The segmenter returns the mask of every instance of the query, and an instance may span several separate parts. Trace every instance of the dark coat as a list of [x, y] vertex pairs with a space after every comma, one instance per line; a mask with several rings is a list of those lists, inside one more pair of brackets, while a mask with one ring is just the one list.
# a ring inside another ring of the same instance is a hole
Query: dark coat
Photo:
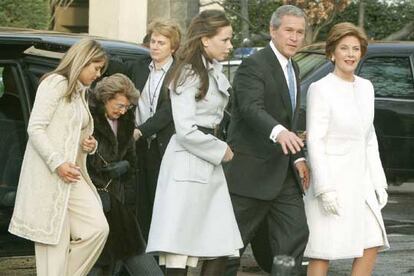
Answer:
[[[161, 156], [163, 155], [171, 137], [175, 133], [168, 87], [166, 81], [169, 76], [168, 71], [162, 85], [157, 103], [155, 114], [144, 123], [137, 127], [143, 135], [138, 141], [137, 146], [145, 148], [146, 144], [146, 138], [148, 138], [155, 134], [157, 135], [158, 148]], [[144, 56], [134, 61], [124, 63], [114, 60], [110, 60], [107, 74], [122, 73], [128, 76], [133, 82], [136, 88], [142, 92], [150, 73], [149, 66], [152, 60], [150, 56]]]
[[[288, 171], [289, 166], [293, 166], [293, 161], [303, 156], [302, 152], [293, 156], [289, 155], [284, 155], [281, 146], [272, 142], [269, 137], [273, 128], [280, 123], [291, 131], [295, 131], [300, 99], [299, 82], [298, 86], [296, 109], [293, 116], [290, 100], [288, 87], [280, 64], [270, 46], [267, 47], [244, 60], [237, 71], [233, 83], [232, 116], [228, 132], [228, 141], [235, 153], [233, 160], [226, 166], [226, 175], [231, 193], [243, 196], [265, 200], [274, 199], [282, 187]], [[297, 81], [299, 80], [298, 67], [293, 62]]]
[[128, 172], [120, 178], [113, 179], [108, 188], [111, 198], [111, 210], [105, 213], [110, 227], [110, 233], [103, 253], [102, 258], [109, 257], [115, 260], [142, 253], [145, 249], [145, 244], [135, 215], [132, 210], [134, 210], [127, 205], [134, 204], [136, 189], [136, 157], [134, 141], [132, 137], [134, 126], [134, 115], [131, 110], [118, 119], [118, 129], [117, 136], [115, 136], [105, 116], [103, 104], [96, 103], [92, 97], [90, 107], [91, 113], [94, 120], [95, 126], [93, 135], [98, 142], [98, 151], [93, 155], [89, 155], [87, 159], [88, 171], [95, 186], [99, 188], [105, 186], [111, 178], [107, 173], [101, 172], [104, 162], [99, 156], [99, 153], [106, 162], [114, 162], [123, 160], [127, 160], [130, 165]]

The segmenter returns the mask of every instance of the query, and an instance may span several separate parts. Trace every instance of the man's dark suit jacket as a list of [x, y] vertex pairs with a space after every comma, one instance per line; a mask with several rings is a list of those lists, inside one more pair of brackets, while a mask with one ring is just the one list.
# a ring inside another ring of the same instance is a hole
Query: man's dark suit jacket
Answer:
[[[267, 47], [245, 59], [237, 70], [233, 83], [232, 116], [228, 132], [228, 141], [235, 153], [233, 160], [226, 167], [226, 175], [230, 192], [242, 196], [265, 200], [270, 200], [275, 198], [281, 189], [286, 177], [289, 166], [293, 166], [293, 161], [303, 156], [302, 152], [293, 156], [289, 155], [284, 155], [280, 144], [272, 142], [269, 138], [272, 130], [279, 123], [289, 130], [295, 130], [295, 121], [298, 112], [298, 108], [292, 113], [290, 98], [287, 83], [281, 66], [271, 47]], [[298, 66], [293, 62], [297, 83], [297, 108], [300, 102]], [[296, 170], [294, 168], [295, 175], [297, 180]]]
[[[146, 138], [150, 137], [154, 134], [156, 134], [160, 154], [162, 157], [171, 137], [175, 132], [172, 114], [171, 105], [168, 88], [165, 80], [167, 79], [169, 70], [165, 77], [161, 88], [159, 97], [157, 102], [156, 111], [153, 117], [150, 118], [144, 123], [138, 127], [143, 136], [140, 138], [139, 143], [146, 144]], [[122, 63], [114, 60], [111, 60], [106, 74], [122, 73], [128, 76], [133, 82], [136, 88], [142, 92], [148, 78], [150, 71], [148, 67], [152, 60], [150, 56], [145, 56], [135, 61]]]

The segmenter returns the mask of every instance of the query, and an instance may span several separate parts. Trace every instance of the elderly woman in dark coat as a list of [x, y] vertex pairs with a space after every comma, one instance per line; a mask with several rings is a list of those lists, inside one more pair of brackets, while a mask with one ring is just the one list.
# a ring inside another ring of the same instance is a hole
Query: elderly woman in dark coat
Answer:
[[[95, 123], [94, 137], [98, 142], [98, 148], [95, 154], [88, 156], [87, 165], [92, 180], [101, 196], [105, 212], [110, 228], [110, 232], [107, 243], [101, 256], [96, 265], [92, 275], [100, 274], [109, 275], [116, 273], [117, 264], [123, 262], [127, 271], [132, 275], [162, 275], [153, 257], [144, 254], [145, 246], [139, 225], [133, 212], [131, 206], [136, 198], [135, 187], [136, 156], [133, 135], [134, 125], [134, 114], [130, 108], [132, 104], [136, 104], [139, 96], [138, 92], [129, 78], [122, 74], [115, 74], [101, 80], [96, 86], [94, 93], [90, 100], [91, 113]], [[108, 168], [115, 165], [113, 169]]]

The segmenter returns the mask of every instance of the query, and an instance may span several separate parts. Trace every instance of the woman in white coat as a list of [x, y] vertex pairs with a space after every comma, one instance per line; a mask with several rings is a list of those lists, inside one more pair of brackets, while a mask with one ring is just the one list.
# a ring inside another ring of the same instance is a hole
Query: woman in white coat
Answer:
[[304, 256], [311, 258], [308, 268], [308, 275], [327, 275], [329, 260], [353, 258], [352, 275], [371, 275], [378, 250], [389, 248], [381, 211], [387, 201], [387, 183], [380, 159], [377, 140], [373, 124], [374, 114], [374, 90], [370, 81], [354, 75], [354, 71], [367, 48], [367, 40], [365, 34], [351, 23], [339, 23], [331, 29], [326, 42], [326, 55], [335, 65], [334, 72], [311, 85], [308, 91], [307, 109], [307, 144], [312, 174], [311, 187], [304, 199], [310, 234]]
[[21, 170], [13, 216], [8, 230], [12, 233], [35, 242], [36, 265], [37, 275], [45, 276], [66, 275], [86, 275], [100, 255], [106, 240], [109, 230], [98, 194], [88, 175], [86, 167], [86, 155], [94, 152], [97, 144], [95, 139], [91, 136], [93, 132], [93, 121], [86, 102], [85, 94], [89, 85], [100, 76], [107, 63], [106, 54], [98, 42], [88, 39], [83, 39], [71, 47], [65, 55], [56, 69], [43, 77], [37, 91], [28, 127], [28, 141]]
[[170, 87], [173, 116], [176, 132], [170, 141], [162, 161], [157, 187], [153, 214], [148, 243], [147, 252], [154, 252], [160, 256], [160, 265], [165, 265], [167, 275], [186, 275], [186, 266], [196, 266], [199, 259], [204, 259], [201, 275], [220, 275], [224, 272], [227, 256], [238, 255], [238, 251], [243, 245], [235, 218], [221, 163], [232, 160], [233, 154], [227, 143], [216, 137], [216, 130], [222, 119], [224, 109], [228, 101], [230, 84], [223, 73], [219, 61], [227, 57], [231, 49], [232, 27], [222, 11], [209, 10], [201, 13], [194, 18], [189, 27], [186, 41], [177, 54], [177, 63], [172, 69]]

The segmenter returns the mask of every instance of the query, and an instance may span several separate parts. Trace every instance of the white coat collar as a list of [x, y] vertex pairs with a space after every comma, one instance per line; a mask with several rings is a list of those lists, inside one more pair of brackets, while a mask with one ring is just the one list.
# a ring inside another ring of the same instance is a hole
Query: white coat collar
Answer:
[[231, 87], [230, 83], [224, 74], [222, 73], [223, 67], [221, 63], [214, 59], [210, 62], [203, 56], [202, 55], [202, 59], [205, 66], [208, 71], [208, 74], [214, 78], [216, 82], [219, 91], [226, 95], [226, 96], [230, 96], [229, 95], [228, 89]]

